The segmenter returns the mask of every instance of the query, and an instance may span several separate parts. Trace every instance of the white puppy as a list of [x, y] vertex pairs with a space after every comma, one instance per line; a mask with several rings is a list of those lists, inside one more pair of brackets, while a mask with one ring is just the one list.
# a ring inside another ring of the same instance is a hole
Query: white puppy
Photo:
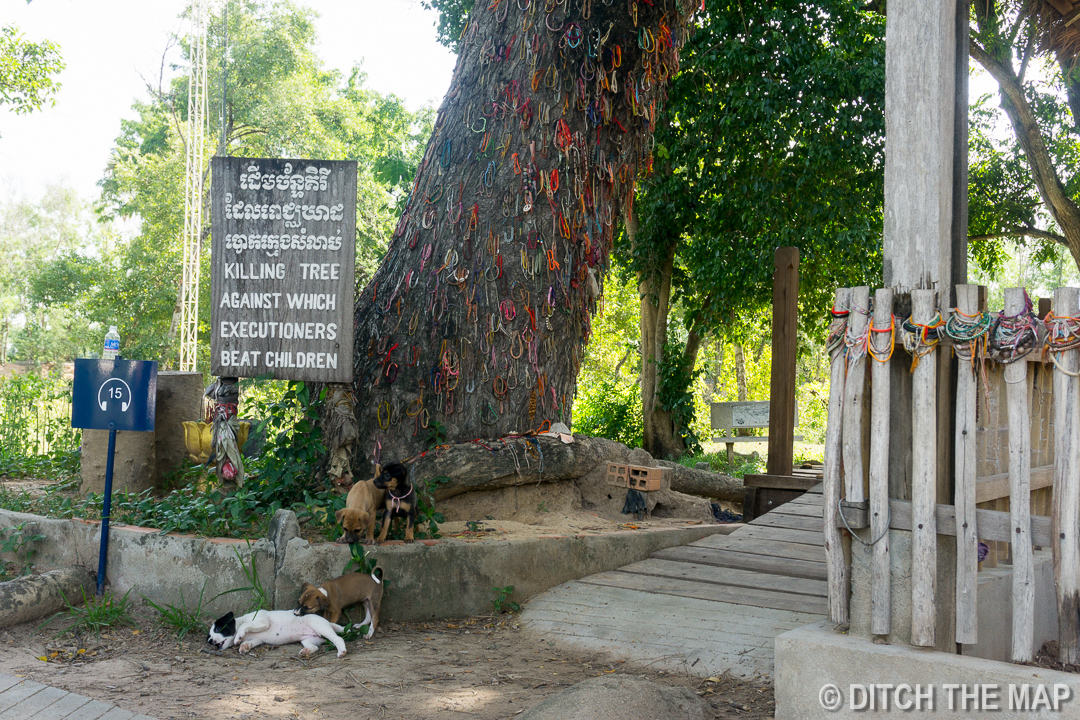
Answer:
[[212, 624], [206, 641], [222, 651], [238, 643], [240, 654], [245, 653], [261, 644], [278, 645], [300, 642], [303, 646], [300, 655], [305, 658], [319, 649], [323, 638], [333, 643], [337, 649], [339, 658], [346, 654], [345, 642], [338, 635], [344, 628], [318, 615], [296, 616], [292, 610], [265, 611], [261, 610], [235, 618], [231, 611]]

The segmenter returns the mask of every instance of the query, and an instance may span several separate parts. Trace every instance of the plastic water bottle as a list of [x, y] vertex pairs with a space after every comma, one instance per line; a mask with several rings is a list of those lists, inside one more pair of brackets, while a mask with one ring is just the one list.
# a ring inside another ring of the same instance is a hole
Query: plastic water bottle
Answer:
[[110, 360], [116, 359], [119, 353], [120, 341], [120, 337], [117, 330], [117, 326], [111, 325], [108, 332], [105, 336], [104, 341], [104, 347], [101, 359]]

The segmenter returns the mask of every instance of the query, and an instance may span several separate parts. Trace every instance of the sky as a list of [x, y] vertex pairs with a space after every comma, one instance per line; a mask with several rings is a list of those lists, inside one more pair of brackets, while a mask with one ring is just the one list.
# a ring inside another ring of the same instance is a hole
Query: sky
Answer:
[[[94, 199], [122, 119], [134, 117], [131, 106], [136, 99], [147, 99], [146, 84], [156, 85], [171, 36], [186, 33], [189, 26], [179, 18], [189, 0], [9, 0], [0, 0], [0, 26], [16, 24], [28, 40], [48, 39], [58, 44], [67, 67], [58, 78], [63, 85], [54, 105], [25, 116], [0, 111], [0, 198], [38, 198], [48, 184], [61, 183], [73, 188], [88, 201]], [[435, 41], [435, 13], [423, 9], [418, 0], [296, 0], [319, 13], [317, 53], [326, 65], [346, 73], [358, 63], [368, 75], [367, 87], [384, 94], [394, 93], [414, 110], [428, 103], [437, 107], [449, 85], [456, 56]], [[180, 54], [174, 49], [166, 61], [179, 62]], [[211, 13], [221, 4], [210, 0]]]

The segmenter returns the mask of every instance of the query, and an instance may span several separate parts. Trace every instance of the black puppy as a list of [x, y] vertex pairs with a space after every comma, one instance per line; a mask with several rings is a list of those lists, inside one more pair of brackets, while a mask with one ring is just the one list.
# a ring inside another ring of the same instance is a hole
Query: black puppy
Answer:
[[401, 463], [391, 463], [383, 466], [382, 472], [372, 480], [375, 486], [386, 491], [382, 519], [382, 526], [378, 540], [380, 544], [386, 540], [392, 518], [396, 516], [404, 516], [406, 520], [405, 542], [413, 542], [413, 530], [417, 515], [416, 498], [415, 490], [408, 478], [408, 469]]

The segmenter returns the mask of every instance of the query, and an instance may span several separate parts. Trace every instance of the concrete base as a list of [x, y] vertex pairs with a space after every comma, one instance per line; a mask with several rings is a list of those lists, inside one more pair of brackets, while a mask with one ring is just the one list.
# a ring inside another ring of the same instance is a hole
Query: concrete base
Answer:
[[[890, 573], [892, 578], [891, 617], [892, 632], [886, 638], [889, 643], [906, 645], [910, 643], [912, 595], [911, 586], [911, 547], [912, 535], [911, 531], [889, 530]], [[939, 534], [937, 556], [937, 581], [935, 590], [936, 622], [935, 633], [936, 649], [943, 652], [955, 652], [955, 538]], [[872, 583], [872, 550], [853, 540], [851, 551], [851, 598], [850, 602], [851, 634], [870, 637]], [[870, 541], [869, 530], [857, 530], [863, 540]]]
[[[1012, 614], [1012, 566], [1004, 565], [996, 568], [984, 569], [978, 573], [977, 644], [963, 646], [963, 655], [1006, 662], [1011, 659]], [[1052, 552], [1047, 548], [1034, 553], [1034, 570], [1035, 622], [1032, 651], [1036, 652], [1048, 641], [1058, 639], [1058, 612], [1053, 572]]]
[[[513, 600], [521, 602], [560, 583], [644, 559], [657, 550], [694, 541], [713, 534], [731, 531], [727, 525], [697, 525], [680, 528], [626, 531], [605, 534], [511, 540], [462, 541], [458, 540], [420, 541], [410, 545], [390, 544], [369, 547], [388, 579], [380, 617], [398, 622], [442, 619], [492, 613], [493, 588], [514, 585]], [[294, 513], [280, 510], [271, 523], [269, 538], [252, 541], [202, 538], [186, 535], [163, 535], [156, 530], [112, 524], [106, 574], [114, 594], [130, 591], [133, 600], [142, 596], [160, 605], [184, 605], [193, 610], [202, 592], [204, 613], [245, 610], [253, 595], [249, 592], [222, 593], [251, 585], [247, 575], [253, 567], [274, 608], [294, 608], [302, 582], [320, 582], [341, 575], [351, 558], [349, 546], [330, 543], [311, 544], [299, 537]], [[0, 528], [26, 523], [27, 530], [47, 536], [36, 545], [35, 563], [41, 567], [79, 566], [97, 568], [101, 523], [78, 520], [57, 520], [0, 509]]]
[[776, 719], [781, 720], [801, 720], [819, 717], [854, 718], [902, 716], [905, 704], [912, 703], [907, 711], [918, 715], [979, 717], [984, 715], [1000, 719], [1080, 718], [1080, 675], [895, 645], [878, 645], [868, 639], [835, 633], [819, 624], [804, 627], [781, 634], [775, 640], [775, 679]]

